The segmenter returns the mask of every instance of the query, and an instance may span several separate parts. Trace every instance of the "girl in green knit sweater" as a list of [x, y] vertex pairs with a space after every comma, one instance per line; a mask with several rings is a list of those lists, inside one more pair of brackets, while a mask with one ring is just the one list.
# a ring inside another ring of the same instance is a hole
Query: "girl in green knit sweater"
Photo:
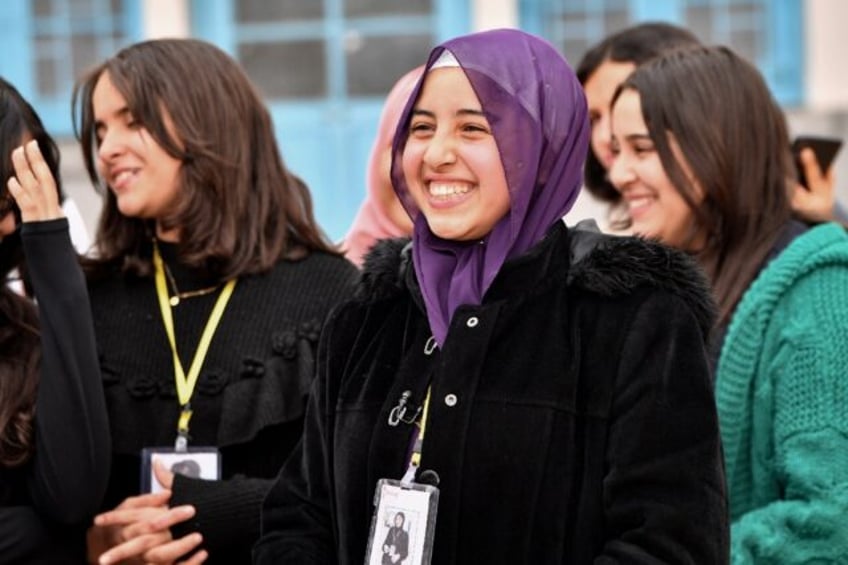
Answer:
[[720, 311], [715, 332], [716, 392], [724, 445], [732, 525], [732, 563], [848, 563], [848, 378], [843, 367], [848, 347], [848, 237], [841, 227], [829, 223], [810, 229], [792, 220], [789, 197], [793, 174], [786, 123], [782, 113], [756, 69], [726, 48], [697, 48], [671, 53], [637, 69], [618, 89], [612, 103], [612, 131], [615, 159], [609, 176], [625, 200], [636, 233], [692, 252], [709, 275]]

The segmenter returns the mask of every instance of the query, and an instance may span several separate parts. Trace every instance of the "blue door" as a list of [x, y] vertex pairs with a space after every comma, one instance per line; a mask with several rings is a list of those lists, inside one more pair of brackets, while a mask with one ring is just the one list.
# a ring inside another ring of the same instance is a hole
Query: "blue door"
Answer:
[[243, 65], [264, 96], [271, 109], [283, 158], [289, 168], [306, 181], [312, 191], [317, 219], [333, 241], [343, 238], [365, 193], [364, 181], [366, 164], [384, 96], [397, 79], [407, 71], [424, 62], [431, 47], [442, 40], [469, 31], [470, 20], [468, 1], [452, 0], [192, 0], [192, 34], [221, 46]]
[[38, 111], [48, 131], [56, 137], [72, 135], [70, 100], [74, 81], [84, 70], [108, 57], [125, 45], [141, 39], [141, 0], [5, 0], [0, 11], [0, 74], [19, 89]]

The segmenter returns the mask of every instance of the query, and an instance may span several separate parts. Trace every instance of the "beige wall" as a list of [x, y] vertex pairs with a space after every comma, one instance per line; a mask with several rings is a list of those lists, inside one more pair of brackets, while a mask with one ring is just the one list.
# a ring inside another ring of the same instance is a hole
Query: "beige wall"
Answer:
[[805, 36], [806, 42], [805, 65], [805, 101], [811, 110], [833, 110], [845, 112], [848, 108], [848, 62], [846, 58], [846, 48], [848, 44], [846, 37], [846, 24], [848, 24], [848, 3], [843, 0], [806, 0], [804, 4], [805, 8]]
[[150, 39], [168, 37], [187, 37], [190, 31], [189, 6], [188, 0], [143, 0], [143, 22], [146, 37]]

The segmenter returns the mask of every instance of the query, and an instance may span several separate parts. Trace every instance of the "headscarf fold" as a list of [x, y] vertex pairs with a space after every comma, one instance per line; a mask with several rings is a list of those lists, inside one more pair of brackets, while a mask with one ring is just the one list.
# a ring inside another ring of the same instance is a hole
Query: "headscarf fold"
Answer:
[[445, 49], [451, 52], [468, 78], [492, 129], [500, 154], [510, 195], [510, 209], [483, 240], [470, 242], [444, 240], [434, 235], [413, 201], [403, 174], [401, 157], [409, 134], [410, 116], [420, 91], [421, 83], [416, 86], [401, 116], [393, 143], [392, 181], [398, 196], [414, 220], [413, 263], [433, 334], [440, 346], [444, 344], [452, 316], [460, 305], [478, 305], [505, 261], [520, 255], [540, 241], [553, 223], [560, 220], [573, 204], [581, 186], [583, 164], [589, 144], [589, 126], [585, 99], [581, 85], [566, 60], [546, 41], [519, 30], [503, 29], [472, 34], [450, 40], [431, 50], [425, 72], [429, 71]]

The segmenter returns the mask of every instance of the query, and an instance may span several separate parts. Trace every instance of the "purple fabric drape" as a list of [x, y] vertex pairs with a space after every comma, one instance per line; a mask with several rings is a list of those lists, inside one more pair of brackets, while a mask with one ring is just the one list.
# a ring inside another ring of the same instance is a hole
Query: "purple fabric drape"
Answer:
[[581, 185], [583, 164], [589, 144], [589, 128], [585, 98], [580, 84], [566, 60], [545, 40], [518, 30], [504, 29], [471, 34], [450, 40], [433, 49], [425, 66], [428, 70], [446, 48], [454, 55], [473, 87], [494, 134], [504, 168], [511, 199], [511, 208], [482, 241], [467, 242], [442, 240], [431, 233], [426, 221], [413, 202], [403, 175], [401, 157], [407, 140], [410, 114], [420, 91], [421, 83], [415, 88], [403, 112], [393, 143], [392, 180], [399, 197], [414, 220], [413, 249], [414, 268], [423, 295], [432, 332], [438, 343], [443, 346], [453, 312], [462, 304], [478, 305], [504, 262], [521, 254], [541, 240], [551, 225], [562, 217], [574, 203]]

